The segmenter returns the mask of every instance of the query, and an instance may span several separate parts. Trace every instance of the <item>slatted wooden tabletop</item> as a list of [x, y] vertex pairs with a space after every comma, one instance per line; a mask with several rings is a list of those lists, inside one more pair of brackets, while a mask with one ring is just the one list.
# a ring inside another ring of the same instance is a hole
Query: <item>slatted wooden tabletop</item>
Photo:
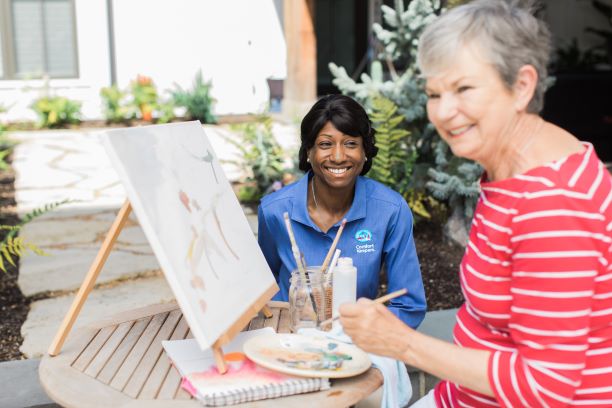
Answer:
[[[62, 406], [71, 407], [196, 407], [202, 405], [180, 387], [180, 376], [170, 363], [160, 341], [170, 339], [182, 339], [192, 337], [187, 324], [178, 306], [174, 303], [153, 306], [127, 312], [78, 331], [70, 338], [59, 355], [55, 357], [45, 356], [41, 362], [39, 372], [41, 383], [50, 397]], [[333, 381], [329, 390], [237, 405], [234, 407], [269, 407], [273, 406], [294, 407], [343, 407], [353, 405], [369, 395], [382, 385], [382, 376], [378, 370], [372, 368], [360, 376]], [[253, 318], [245, 330], [272, 327], [278, 332], [289, 332], [289, 317], [287, 303], [269, 302], [274, 317], [266, 319], [260, 314]]]

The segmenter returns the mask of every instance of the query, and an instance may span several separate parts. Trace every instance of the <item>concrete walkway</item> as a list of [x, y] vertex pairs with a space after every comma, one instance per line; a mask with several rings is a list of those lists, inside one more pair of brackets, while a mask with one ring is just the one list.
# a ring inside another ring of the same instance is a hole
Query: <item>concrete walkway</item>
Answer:
[[[32, 303], [30, 312], [22, 330], [24, 341], [21, 350], [28, 358], [39, 357], [45, 352], [74, 297], [74, 291], [79, 287], [98, 251], [105, 236], [126, 196], [123, 188], [108, 160], [100, 139], [103, 130], [18, 132], [11, 135], [20, 142], [15, 151], [13, 165], [16, 172], [15, 184], [17, 208], [20, 215], [50, 203], [68, 199], [76, 201], [58, 208], [26, 225], [20, 234], [26, 241], [36, 244], [51, 256], [45, 257], [28, 254], [21, 259], [19, 285], [24, 295], [43, 299]], [[131, 219], [124, 228], [97, 281], [98, 286], [89, 297], [75, 327], [124, 310], [173, 300], [173, 295], [160, 272], [158, 263], [133, 213]], [[224, 139], [239, 137], [226, 126], [205, 125], [205, 130], [230, 181], [243, 179], [240, 169], [225, 161], [238, 159], [238, 150]], [[297, 139], [295, 127], [276, 123], [273, 129], [283, 148], [296, 147]], [[247, 214], [254, 233], [257, 227], [256, 214]]]

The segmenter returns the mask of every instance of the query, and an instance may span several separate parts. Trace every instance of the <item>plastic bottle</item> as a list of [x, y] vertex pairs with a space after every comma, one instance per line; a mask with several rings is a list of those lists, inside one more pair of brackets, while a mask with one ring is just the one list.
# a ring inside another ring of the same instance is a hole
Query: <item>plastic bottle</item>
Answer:
[[[333, 315], [337, 315], [338, 313], [339, 306], [344, 303], [353, 303], [356, 301], [357, 283], [357, 270], [355, 266], [353, 266], [352, 258], [348, 257], [339, 258], [336, 266], [333, 270], [333, 297], [332, 303]], [[340, 325], [338, 321], [334, 322], [334, 327]]]

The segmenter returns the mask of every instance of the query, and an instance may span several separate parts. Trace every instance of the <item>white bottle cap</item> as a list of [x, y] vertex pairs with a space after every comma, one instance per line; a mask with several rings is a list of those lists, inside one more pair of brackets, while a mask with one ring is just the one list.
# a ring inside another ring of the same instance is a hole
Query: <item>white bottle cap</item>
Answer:
[[353, 262], [351, 257], [340, 257], [338, 260], [337, 265], [340, 266], [348, 266], [352, 267], [353, 266]]

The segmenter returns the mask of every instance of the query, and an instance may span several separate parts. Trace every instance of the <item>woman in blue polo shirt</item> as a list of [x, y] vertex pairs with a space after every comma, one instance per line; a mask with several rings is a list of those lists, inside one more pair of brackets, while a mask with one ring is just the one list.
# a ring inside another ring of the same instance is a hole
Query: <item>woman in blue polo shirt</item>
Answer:
[[386, 267], [389, 292], [407, 287], [408, 293], [391, 301], [389, 308], [409, 326], [416, 328], [424, 318], [426, 307], [425, 295], [412, 233], [412, 213], [401, 195], [380, 183], [365, 177], [377, 152], [373, 128], [367, 114], [360, 104], [345, 95], [329, 95], [317, 101], [301, 122], [301, 145], [299, 153], [299, 168], [307, 173], [299, 181], [263, 198], [258, 213], [259, 226], [258, 235], [259, 244], [280, 287], [274, 299], [287, 301], [290, 275], [296, 266], [282, 215], [288, 211], [296, 239], [308, 265], [321, 265], [344, 217], [347, 222], [338, 244], [342, 256], [352, 258], [357, 270], [357, 296], [371, 298], [377, 295], [381, 267], [385, 263]]

